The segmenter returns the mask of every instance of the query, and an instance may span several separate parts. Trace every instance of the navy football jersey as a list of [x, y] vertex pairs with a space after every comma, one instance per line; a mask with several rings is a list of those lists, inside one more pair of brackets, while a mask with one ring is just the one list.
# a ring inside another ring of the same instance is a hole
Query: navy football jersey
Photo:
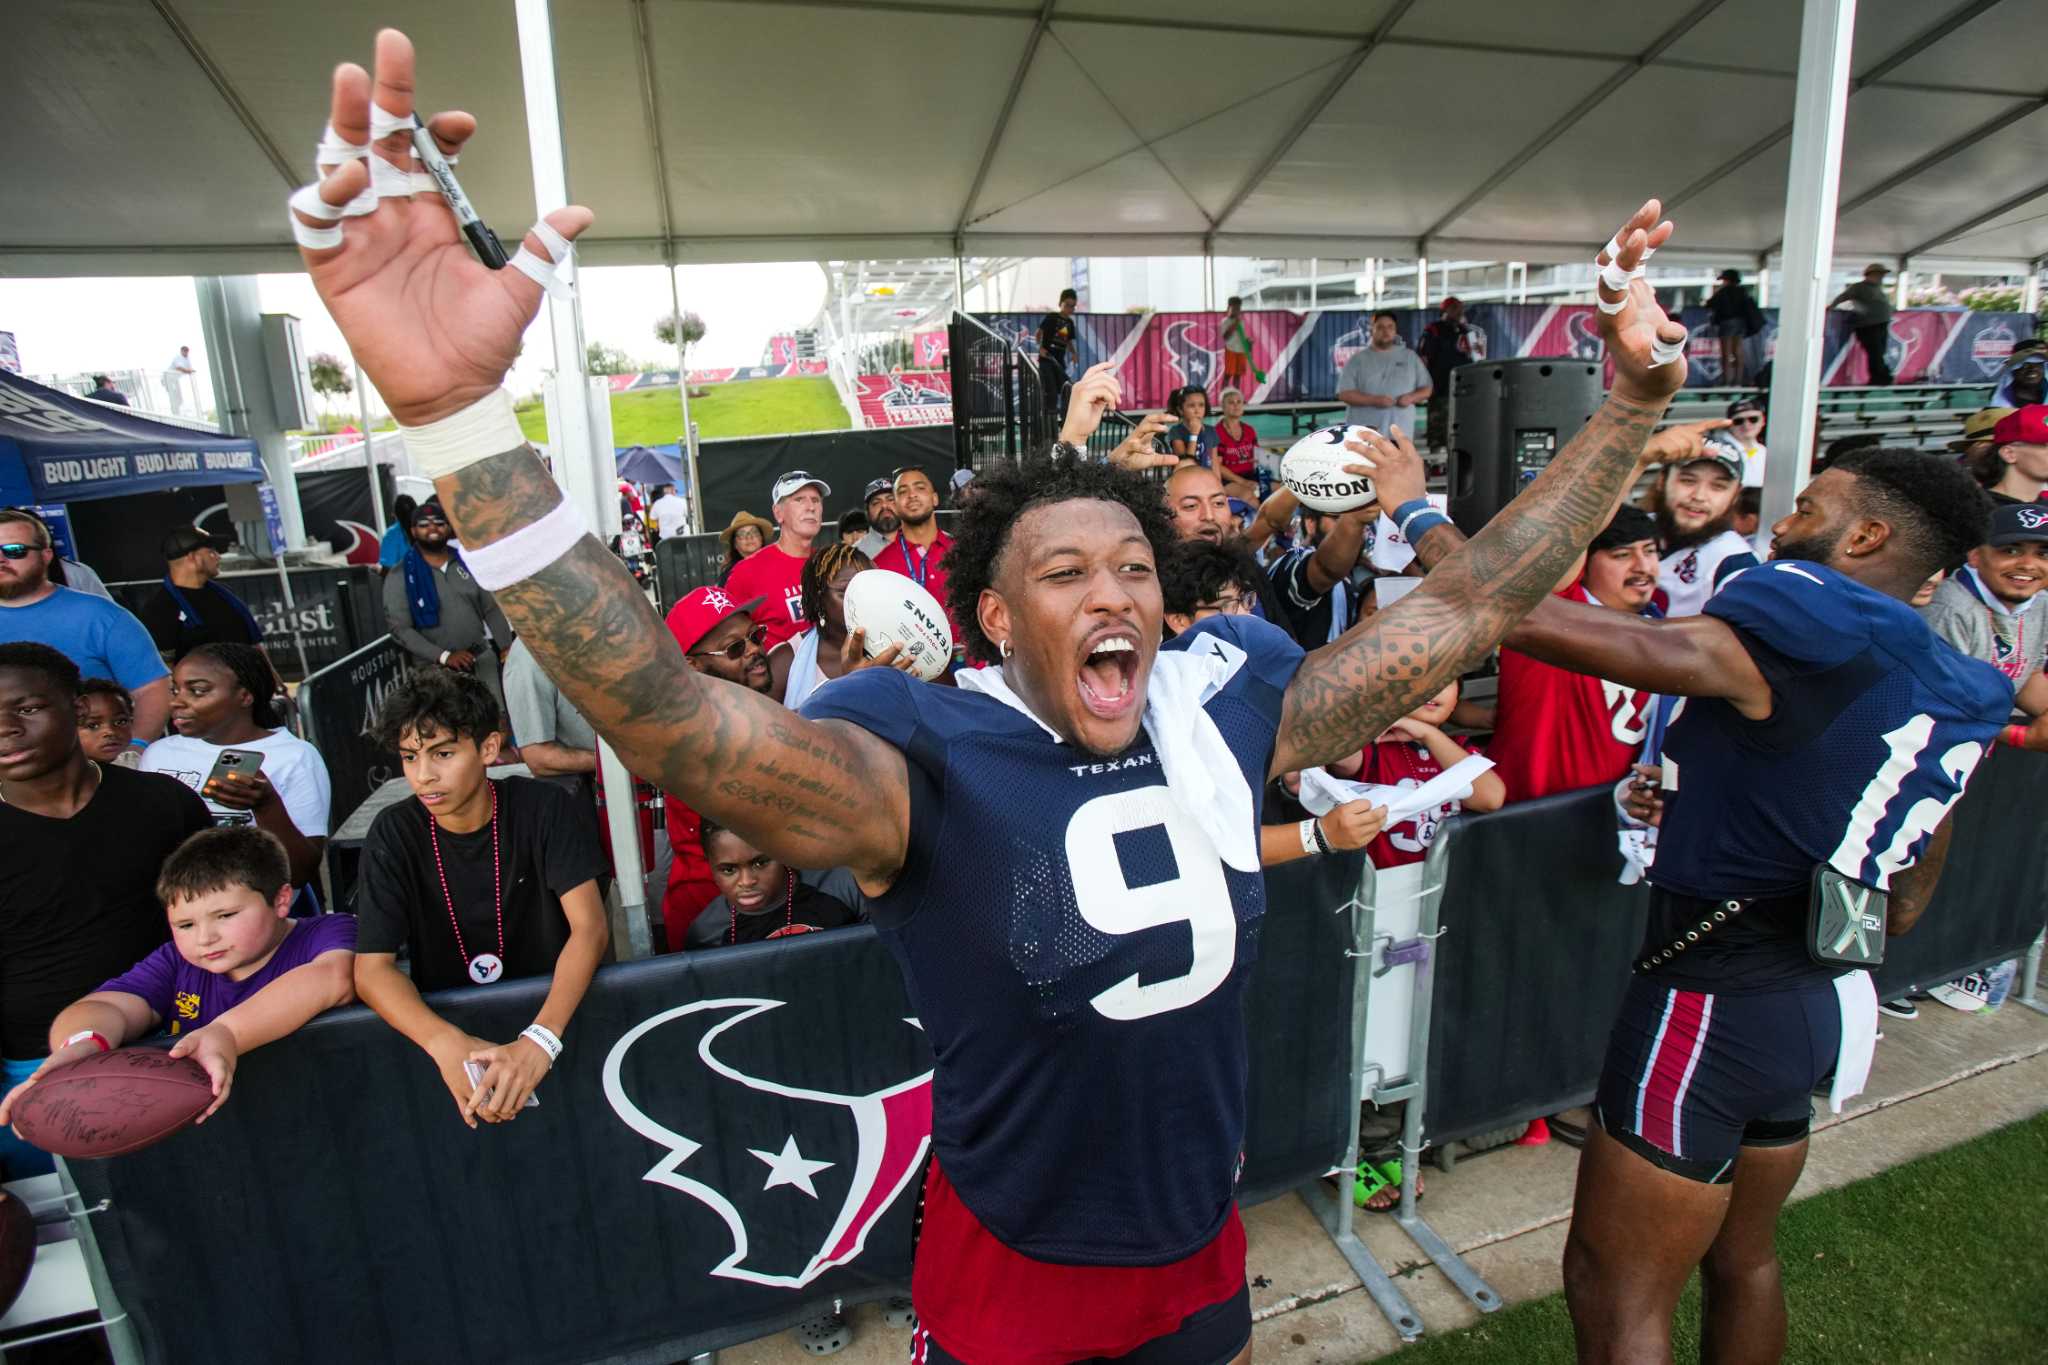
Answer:
[[[933, 1148], [967, 1208], [1008, 1247], [1037, 1259], [1066, 1264], [1159, 1265], [1185, 1258], [1217, 1235], [1232, 1205], [1245, 1125], [1247, 1060], [1243, 999], [1264, 906], [1262, 876], [1226, 865], [1190, 813], [1170, 794], [1149, 736], [1112, 758], [1074, 750], [1036, 720], [988, 694], [921, 684], [893, 670], [870, 669], [825, 684], [801, 708], [807, 718], [847, 720], [893, 744], [906, 756], [912, 803], [907, 857], [894, 886], [868, 903], [873, 921], [897, 958], [935, 1054]], [[1161, 651], [1208, 650], [1223, 661], [1221, 684], [1202, 702], [1248, 785], [1252, 843], [1284, 695], [1304, 652], [1281, 631], [1253, 618], [1223, 616], [1200, 622]]]
[[1672, 960], [1671, 971], [1702, 982], [1716, 971], [1747, 985], [1779, 984], [1800, 976], [1837, 974], [1808, 963], [1803, 944], [1803, 903], [1814, 868], [1823, 862], [1863, 884], [1888, 890], [1890, 876], [1911, 866], [2007, 719], [2014, 693], [2002, 673], [1940, 642], [1910, 606], [1816, 563], [1776, 561], [1737, 573], [1702, 609], [1735, 629], [1773, 691], [1771, 718], [1750, 722], [1723, 699], [1691, 699], [1671, 727], [1664, 746], [1669, 790], [1651, 878], [1654, 884], [1685, 895], [1709, 898], [1798, 897], [1799, 915], [1748, 912]]

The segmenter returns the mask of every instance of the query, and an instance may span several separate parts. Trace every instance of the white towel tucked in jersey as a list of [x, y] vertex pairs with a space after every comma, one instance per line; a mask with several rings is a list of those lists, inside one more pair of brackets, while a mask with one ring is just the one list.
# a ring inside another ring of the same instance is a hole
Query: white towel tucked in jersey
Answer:
[[[1209, 837], [1225, 864], [1242, 872], [1257, 873], [1260, 867], [1254, 795], [1236, 759], [1204, 705], [1247, 661], [1243, 650], [1221, 636], [1207, 635], [1200, 650], [1161, 651], [1155, 659], [1148, 686], [1142, 725], [1153, 743], [1167, 787], [1175, 799]], [[1037, 721], [1055, 740], [1060, 738], [1015, 692], [1001, 668], [961, 669], [955, 677], [960, 687], [988, 695]]]
[[1841, 1016], [1841, 1042], [1829, 1100], [1831, 1112], [1840, 1113], [1845, 1102], [1861, 1093], [1865, 1087], [1872, 1062], [1877, 1031], [1877, 1000], [1873, 979], [1868, 971], [1852, 970], [1834, 979]]

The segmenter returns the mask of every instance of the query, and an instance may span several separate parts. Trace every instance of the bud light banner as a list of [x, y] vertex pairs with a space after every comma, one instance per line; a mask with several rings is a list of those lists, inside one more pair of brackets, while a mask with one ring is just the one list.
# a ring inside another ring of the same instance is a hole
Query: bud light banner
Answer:
[[[1210, 389], [1212, 406], [1222, 378], [1221, 313], [1076, 314], [1077, 341], [1066, 365], [1071, 378], [1101, 360], [1117, 360], [1125, 411], [1163, 408], [1176, 388], [1198, 383]], [[1345, 361], [1370, 343], [1372, 311], [1360, 309], [1296, 313], [1271, 310], [1243, 314], [1258, 372], [1247, 397], [1254, 404], [1333, 400]], [[1889, 355], [1897, 383], [1981, 384], [1992, 382], [2017, 341], [2034, 335], [2035, 315], [1974, 312], [1957, 308], [1900, 311], [1891, 321]], [[1471, 304], [1464, 314], [1484, 357], [1535, 357], [1604, 359], [1597, 308], [1591, 303]], [[1836, 311], [1827, 316], [1823, 376], [1829, 386], [1863, 385], [1869, 377], [1849, 313]], [[1685, 309], [1681, 317], [1690, 333], [1688, 387], [1731, 387], [1705, 307]], [[1036, 328], [1043, 314], [984, 315], [980, 321], [1030, 354], [1036, 354]], [[1748, 384], [1775, 353], [1777, 309], [1765, 309], [1763, 331], [1743, 342]], [[1401, 344], [1414, 349], [1437, 310], [1391, 310]]]
[[[509, 1123], [468, 1129], [429, 1057], [363, 1007], [339, 1010], [241, 1059], [231, 1100], [204, 1125], [122, 1158], [69, 1163], [87, 1206], [110, 1201], [90, 1226], [148, 1361], [438, 1362], [442, 1365], [680, 1359], [790, 1328], [838, 1298], [856, 1302], [899, 1291], [910, 1276], [913, 1217], [931, 1144], [934, 1058], [894, 961], [867, 927], [601, 967], [531, 1108]], [[1355, 891], [1364, 862], [1356, 855], [1302, 861], [1268, 873], [1268, 910], [1246, 1004], [1252, 1056], [1240, 1197], [1248, 1203], [1317, 1178], [1343, 1159], [1351, 1092], [1351, 916], [1336, 912]], [[439, 994], [430, 1004], [459, 1028], [485, 1040], [513, 1039], [534, 1016], [551, 982], [536, 978]]]

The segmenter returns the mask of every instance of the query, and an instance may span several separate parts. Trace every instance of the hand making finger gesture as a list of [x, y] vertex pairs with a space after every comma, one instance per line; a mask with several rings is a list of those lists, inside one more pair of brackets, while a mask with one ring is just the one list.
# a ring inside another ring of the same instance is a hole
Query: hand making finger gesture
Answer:
[[1070, 386], [1065, 418], [1059, 436], [1060, 441], [1084, 448], [1108, 412], [1115, 410], [1121, 404], [1122, 390], [1113, 361], [1105, 361], [1092, 366]]
[[[391, 119], [414, 115], [415, 69], [413, 45], [403, 33], [387, 28], [376, 36], [375, 76], [347, 62], [334, 70], [330, 119], [333, 139], [319, 151], [318, 200], [333, 212], [369, 191], [379, 193], [374, 211], [329, 222], [319, 211], [287, 210], [308, 228], [339, 227], [344, 237], [339, 247], [300, 247], [313, 283], [363, 368], [401, 425], [419, 425], [451, 415], [497, 389], [518, 352], [521, 335], [535, 316], [543, 291], [536, 281], [515, 269], [491, 270], [475, 258], [438, 192], [396, 193], [419, 167], [408, 129], [391, 132], [368, 147], [368, 157], [384, 163], [374, 179], [369, 162], [344, 156], [337, 144], [371, 144], [372, 103]], [[470, 114], [446, 111], [425, 120], [443, 155], [457, 154], [477, 128]], [[594, 221], [590, 210], [571, 205], [546, 214], [546, 220], [563, 238], [574, 239]], [[523, 244], [543, 261], [551, 259], [546, 245], [530, 232]]]
[[1688, 334], [1683, 325], [1668, 316], [1645, 280], [1634, 274], [1653, 251], [1670, 241], [1674, 224], [1661, 218], [1661, 201], [1651, 198], [1622, 226], [1595, 257], [1601, 273], [1596, 293], [1600, 302], [1600, 327], [1607, 354], [1615, 364], [1614, 392], [1629, 400], [1659, 407], [1683, 385], [1687, 371], [1683, 349]]
[[1656, 432], [1645, 446], [1641, 461], [1644, 466], [1683, 464], [1696, 458], [1703, 452], [1706, 435], [1732, 426], [1732, 421], [1726, 417], [1670, 426]]

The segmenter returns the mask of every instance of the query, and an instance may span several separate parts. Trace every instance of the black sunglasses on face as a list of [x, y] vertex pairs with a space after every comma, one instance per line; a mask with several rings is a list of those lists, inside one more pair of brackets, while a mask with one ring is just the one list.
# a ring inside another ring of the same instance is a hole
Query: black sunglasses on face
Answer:
[[45, 548], [39, 545], [15, 542], [0, 545], [0, 556], [12, 561], [17, 561], [25, 559], [32, 553]]
[[755, 627], [746, 634], [720, 649], [695, 651], [691, 651], [691, 657], [722, 657], [735, 662], [744, 657], [749, 642], [756, 646], [764, 645], [768, 631], [765, 625]]

